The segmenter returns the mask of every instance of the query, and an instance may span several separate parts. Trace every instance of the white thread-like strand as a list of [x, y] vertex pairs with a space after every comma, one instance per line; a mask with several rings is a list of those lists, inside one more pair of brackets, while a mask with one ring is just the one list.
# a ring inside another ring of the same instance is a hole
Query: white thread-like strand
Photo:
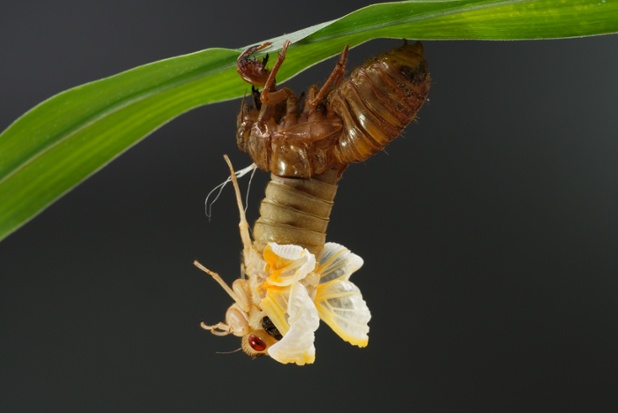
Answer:
[[[221, 194], [223, 189], [227, 184], [231, 182], [231, 177], [228, 177], [226, 180], [215, 187], [209, 192], [205, 200], [205, 215], [210, 219], [212, 216], [212, 206], [218, 199]], [[251, 176], [249, 182], [249, 187], [247, 191], [245, 206], [248, 204], [249, 189], [257, 166], [254, 162], [251, 165], [235, 172], [236, 177], [240, 178], [247, 174], [251, 171]], [[213, 200], [209, 202], [210, 196], [217, 192]]]

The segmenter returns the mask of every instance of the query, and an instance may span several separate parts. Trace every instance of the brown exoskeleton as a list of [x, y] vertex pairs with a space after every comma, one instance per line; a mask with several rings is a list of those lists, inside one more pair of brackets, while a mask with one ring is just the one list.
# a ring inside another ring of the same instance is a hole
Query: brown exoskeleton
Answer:
[[[277, 73], [284, 61], [290, 42], [285, 42], [272, 69], [266, 69], [267, 57], [262, 60], [252, 59], [251, 55], [269, 46], [269, 43], [251, 47], [239, 56], [237, 63], [238, 71], [243, 79], [252, 85], [253, 104], [247, 104], [244, 100], [238, 117], [237, 143], [240, 149], [248, 153], [259, 168], [283, 177], [307, 178], [321, 174], [333, 168], [343, 170], [351, 162], [361, 162], [380, 151], [391, 141], [411, 122], [426, 99], [430, 84], [430, 78], [420, 42], [410, 45], [405, 42], [402, 46], [369, 60], [354, 70], [348, 78], [344, 78], [348, 47], [344, 48], [333, 71], [321, 88], [314, 84], [299, 98], [288, 88], [277, 89], [275, 79]], [[261, 93], [255, 86], [263, 86]]]

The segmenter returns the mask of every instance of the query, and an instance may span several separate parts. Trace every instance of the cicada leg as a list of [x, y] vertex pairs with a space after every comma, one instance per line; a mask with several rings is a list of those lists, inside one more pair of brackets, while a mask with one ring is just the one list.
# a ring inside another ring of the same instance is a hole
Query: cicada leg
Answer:
[[325, 98], [331, 90], [338, 88], [342, 80], [345, 73], [345, 69], [349, 47], [347, 44], [341, 53], [339, 61], [336, 64], [334, 69], [317, 94], [307, 101], [306, 106], [309, 110], [313, 110], [321, 100]]
[[213, 334], [219, 336], [224, 336], [228, 335], [232, 333], [229, 326], [227, 324], [220, 322], [214, 325], [208, 325], [203, 322], [200, 324], [201, 328], [202, 328], [209, 331]]
[[270, 41], [263, 44], [250, 47], [243, 52], [237, 59], [237, 71], [244, 81], [254, 86], [263, 86], [268, 79], [269, 73], [266, 69], [266, 65], [268, 61], [268, 54], [261, 60], [251, 58], [251, 55], [271, 45]]
[[[229, 167], [231, 175], [231, 179], [234, 189], [240, 217], [239, 227], [241, 239], [243, 246], [243, 251], [246, 257], [251, 252], [252, 248], [252, 241], [249, 232], [249, 227], [245, 213], [240, 190], [235, 172], [228, 156], [224, 154], [224, 158]], [[211, 276], [228, 294], [236, 303], [244, 303], [240, 296], [231, 288], [225, 282], [217, 273], [210, 270], [197, 261], [194, 261], [194, 265]]]
[[233, 290], [233, 289], [228, 286], [226, 282], [222, 279], [220, 275], [212, 271], [204, 266], [195, 259], [194, 264], [195, 266], [212, 277], [226, 292], [235, 302], [240, 302], [240, 299]]
[[230, 160], [228, 156], [224, 154], [224, 158], [230, 170], [232, 183], [235, 193], [237, 204], [239, 211], [240, 218], [239, 227], [240, 235], [243, 246], [243, 250], [246, 255], [252, 250], [252, 242], [251, 237], [249, 231], [249, 226], [247, 221], [243, 204], [242, 197], [236, 175]]
[[264, 85], [260, 98], [262, 104], [275, 104], [284, 100], [293, 92], [286, 88], [276, 91], [276, 75], [282, 64], [285, 59], [287, 49], [291, 42], [288, 40], [283, 43], [282, 50], [278, 53], [278, 57], [272, 68], [269, 72], [268, 77]]

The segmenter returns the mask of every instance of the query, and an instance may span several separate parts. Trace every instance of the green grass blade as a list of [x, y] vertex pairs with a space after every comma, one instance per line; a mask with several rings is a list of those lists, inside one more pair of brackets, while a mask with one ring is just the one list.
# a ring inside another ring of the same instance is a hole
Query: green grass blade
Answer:
[[[242, 96], [248, 87], [235, 74], [235, 59], [242, 48], [237, 50], [225, 49], [210, 49], [153, 63], [104, 79], [74, 88], [53, 97], [37, 106], [16, 121], [0, 135], [0, 240], [42, 211], [48, 205], [153, 131], [180, 114], [200, 106]], [[294, 42], [278, 79], [287, 79], [302, 70], [339, 52], [345, 44], [356, 45], [379, 37], [422, 39], [464, 39], [503, 40], [563, 38], [614, 33], [618, 32], [618, 2], [613, 0], [570, 0], [496, 1], [462, 0], [458, 1], [413, 1], [378, 4], [361, 9], [340, 19], [315, 26], [271, 40], [274, 44], [270, 52], [279, 48], [285, 38]]]

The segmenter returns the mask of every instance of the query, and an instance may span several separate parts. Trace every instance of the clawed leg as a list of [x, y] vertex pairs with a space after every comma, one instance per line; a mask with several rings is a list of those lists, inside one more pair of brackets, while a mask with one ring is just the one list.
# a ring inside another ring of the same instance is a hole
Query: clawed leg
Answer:
[[203, 322], [200, 324], [201, 328], [202, 328], [209, 331], [213, 334], [219, 336], [223, 336], [231, 334], [231, 330], [229, 326], [227, 324], [220, 322], [214, 325], [208, 325]]
[[204, 266], [196, 260], [192, 263], [198, 268], [211, 276], [226, 292], [235, 302], [240, 302], [239, 298], [236, 294], [218, 274], [212, 271]]
[[336, 89], [340, 85], [345, 73], [345, 69], [349, 47], [347, 44], [341, 53], [339, 61], [337, 62], [333, 71], [315, 96], [306, 102], [306, 106], [309, 110], [313, 110], [321, 100], [325, 98], [332, 89]]
[[[260, 94], [260, 102], [265, 105], [271, 105], [276, 104], [290, 97], [293, 92], [286, 88], [280, 90], [276, 90], [276, 76], [285, 59], [287, 49], [290, 44], [289, 40], [284, 43], [276, 61], [271, 70], [266, 70], [266, 64], [268, 60], [268, 55], [261, 60], [251, 59], [251, 55], [271, 45], [270, 41], [259, 46], [253, 46], [244, 51], [237, 59], [237, 71], [244, 80], [254, 86], [263, 86], [263, 90]], [[331, 74], [317, 94], [307, 101], [306, 106], [309, 110], [313, 110], [321, 100], [325, 98], [330, 91], [338, 87], [343, 79], [349, 48], [347, 44], [341, 53], [340, 58]]]
[[264, 84], [264, 87], [260, 97], [262, 104], [273, 104], [284, 100], [289, 95], [287, 89], [283, 89], [279, 91], [275, 91], [276, 85], [276, 75], [282, 64], [285, 59], [287, 49], [290, 44], [289, 39], [283, 43], [282, 50], [278, 53], [278, 57], [273, 67], [269, 72], [268, 78]]
[[[237, 296], [234, 292], [217, 273], [214, 272], [205, 267], [197, 261], [194, 261], [194, 265], [203, 271], [212, 276], [215, 281], [236, 301]], [[208, 325], [203, 322], [199, 325], [204, 329], [210, 331], [213, 335], [223, 336], [228, 335], [232, 333], [231, 328], [227, 324], [220, 322], [214, 325]]]
[[243, 52], [237, 59], [237, 71], [244, 81], [254, 86], [263, 86], [269, 78], [269, 71], [265, 69], [268, 61], [268, 54], [261, 60], [251, 58], [251, 55], [271, 45], [270, 41], [263, 44], [250, 47]]

